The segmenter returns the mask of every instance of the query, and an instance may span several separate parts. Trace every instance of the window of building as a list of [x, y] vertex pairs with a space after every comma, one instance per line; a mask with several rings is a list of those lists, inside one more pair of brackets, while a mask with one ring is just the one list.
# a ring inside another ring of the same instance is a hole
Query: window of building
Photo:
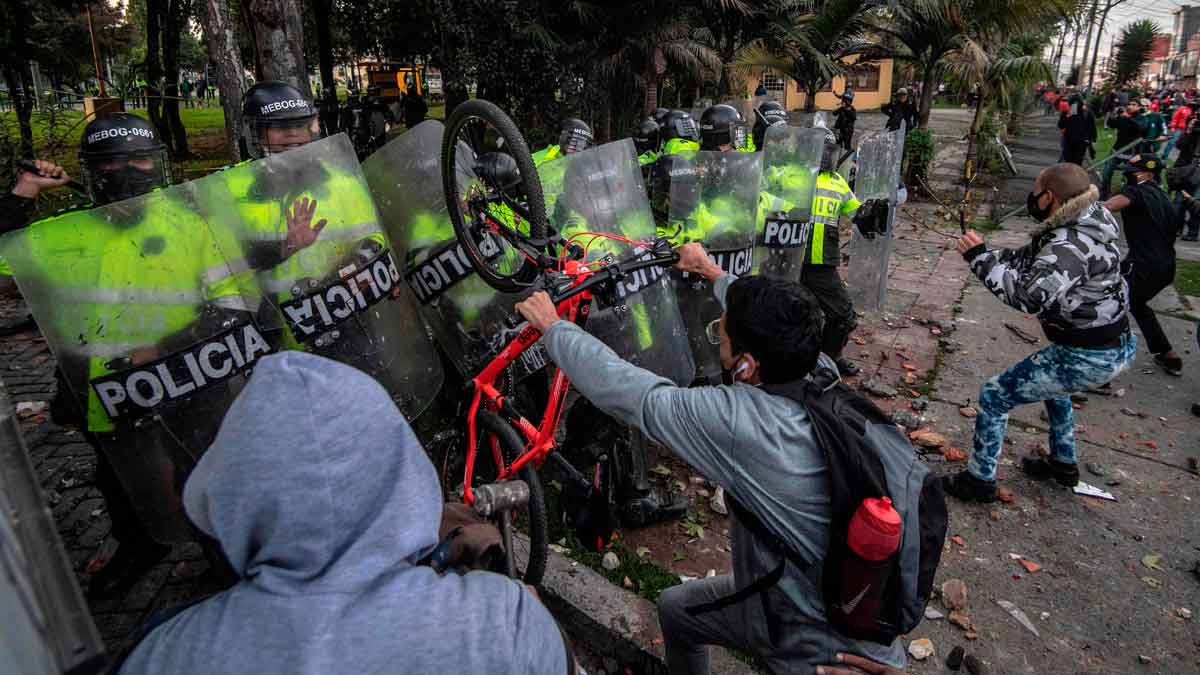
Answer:
[[[852, 65], [844, 79], [844, 84], [839, 83], [839, 95], [842, 89], [848, 88], [854, 91], [868, 91], [873, 92], [879, 90], [880, 67], [876, 64]], [[829, 92], [833, 91], [832, 85], [828, 83], [820, 87], [819, 92]]]
[[785, 100], [786, 78], [778, 73], [771, 71], [765, 71], [762, 76], [763, 83], [768, 92], [768, 95], [773, 99], [781, 102]]

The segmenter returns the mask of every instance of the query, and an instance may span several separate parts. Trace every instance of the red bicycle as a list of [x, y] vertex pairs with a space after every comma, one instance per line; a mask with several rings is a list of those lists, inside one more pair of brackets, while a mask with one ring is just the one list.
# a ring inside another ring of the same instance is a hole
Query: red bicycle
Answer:
[[[458, 106], [447, 122], [442, 147], [443, 187], [456, 236], [477, 273], [496, 290], [509, 293], [537, 287], [549, 292], [562, 318], [585, 327], [595, 298], [611, 299], [617, 284], [644, 269], [669, 267], [679, 259], [665, 236], [645, 243], [610, 234], [580, 231], [565, 239], [549, 231], [540, 181], [525, 142], [512, 120], [495, 105], [479, 99]], [[553, 368], [540, 423], [521, 414], [505, 389], [513, 380], [505, 373], [541, 336], [537, 330], [513, 317], [508, 326], [518, 333], [466, 386], [464, 394], [466, 430], [462, 482], [463, 501], [499, 523], [505, 543], [507, 574], [534, 585], [542, 581], [548, 553], [547, 508], [538, 470], [551, 458], [588, 501], [601, 501], [607, 509], [602, 457], [590, 470], [590, 477], [572, 465], [557, 449], [556, 436], [570, 384], [563, 372]], [[599, 240], [617, 240], [634, 251], [627, 259], [585, 262], [590, 245]], [[481, 445], [491, 465], [476, 467]], [[524, 529], [524, 538], [513, 530]]]

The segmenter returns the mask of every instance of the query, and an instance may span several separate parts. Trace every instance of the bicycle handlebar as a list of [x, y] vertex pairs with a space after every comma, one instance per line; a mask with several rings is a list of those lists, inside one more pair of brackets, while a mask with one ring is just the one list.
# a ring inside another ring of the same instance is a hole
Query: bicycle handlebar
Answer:
[[653, 254], [665, 241], [655, 243], [651, 250], [651, 257], [643, 257], [645, 254], [631, 256], [625, 259], [604, 266], [590, 275], [587, 279], [560, 292], [551, 294], [551, 298], [555, 305], [571, 298], [583, 292], [611, 281], [618, 281], [626, 275], [647, 268], [674, 265], [679, 259], [679, 254], [672, 249], [669, 254]]

